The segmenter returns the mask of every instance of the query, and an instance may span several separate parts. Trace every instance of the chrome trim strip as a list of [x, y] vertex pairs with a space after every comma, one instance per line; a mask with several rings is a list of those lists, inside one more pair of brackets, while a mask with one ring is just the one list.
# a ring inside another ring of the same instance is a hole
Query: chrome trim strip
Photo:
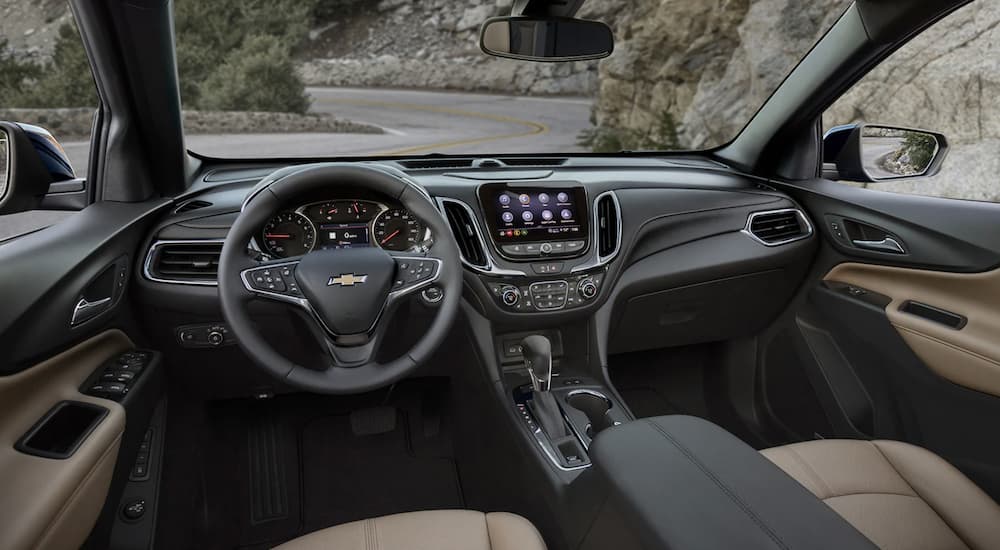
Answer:
[[171, 279], [157, 277], [152, 274], [152, 261], [155, 250], [161, 246], [174, 244], [181, 245], [224, 244], [225, 239], [206, 239], [202, 240], [156, 240], [149, 248], [143, 266], [143, 274], [146, 279], [155, 282], [173, 284], [178, 284], [196, 286], [218, 286], [217, 280], [213, 281], [198, 281]]
[[[595, 260], [582, 264], [573, 268], [570, 273], [575, 273], [601, 267], [613, 260], [621, 250], [623, 221], [621, 208], [616, 194], [612, 189], [599, 194], [592, 203], [592, 226], [591, 237], [593, 249], [592, 253], [596, 258]], [[599, 251], [599, 222], [598, 205], [601, 199], [606, 196], [610, 196], [612, 200], [617, 216], [616, 246], [612, 253], [606, 256], [600, 256]]]
[[470, 269], [479, 273], [493, 275], [528, 276], [526, 272], [517, 270], [510, 270], [497, 267], [492, 254], [483, 236], [483, 232], [478, 217], [469, 205], [463, 201], [456, 199], [445, 197], [437, 197], [437, 201], [439, 209], [446, 222], [448, 222], [447, 214], [444, 205], [447, 201], [458, 205], [466, 211], [473, 225], [477, 238], [484, 253], [487, 263], [486, 267], [474, 265], [466, 260], [465, 256], [460, 254], [461, 262]]
[[[740, 231], [757, 242], [765, 246], [772, 247], [779, 246], [800, 240], [806, 239], [812, 236], [814, 232], [812, 224], [806, 215], [799, 208], [783, 208], [785, 209], [768, 210], [749, 213], [745, 227]], [[750, 228], [755, 218], [763, 215], [784, 213], [793, 211], [806, 228], [806, 233], [794, 237], [773, 242], [766, 242], [751, 232]]]
[[[521, 413], [515, 402], [514, 409], [515, 415], [519, 416], [518, 421], [528, 429], [538, 445], [542, 449], [543, 453], [555, 467], [562, 471], [573, 471], [585, 469], [592, 466], [588, 455], [587, 459], [587, 463], [576, 466], [569, 467], [565, 466], [560, 462], [552, 445], [542, 430], [536, 419], [535, 423], [536, 427], [533, 431], [526, 425], [520, 417]], [[530, 409], [525, 405], [525, 409], [531, 414]]]

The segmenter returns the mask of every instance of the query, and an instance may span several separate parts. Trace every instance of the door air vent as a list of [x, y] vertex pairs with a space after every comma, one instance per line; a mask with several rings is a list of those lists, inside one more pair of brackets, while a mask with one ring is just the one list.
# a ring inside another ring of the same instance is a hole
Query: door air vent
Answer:
[[808, 237], [812, 231], [810, 224], [801, 211], [794, 209], [785, 209], [773, 211], [751, 213], [745, 231], [757, 240], [766, 245], [774, 246], [794, 241]]
[[216, 285], [218, 266], [223, 244], [221, 241], [159, 241], [151, 248], [147, 256], [146, 265], [146, 277], [154, 281], [187, 284]]
[[212, 206], [211, 202], [200, 200], [191, 200], [186, 202], [185, 202], [175, 209], [174, 213], [183, 213], [207, 207]]
[[442, 206], [463, 257], [468, 264], [487, 269], [489, 266], [482, 240], [473, 221], [470, 213], [464, 205], [451, 201], [442, 201]]
[[611, 191], [598, 197], [596, 208], [596, 228], [598, 255], [600, 261], [605, 261], [617, 253], [619, 245], [621, 232], [619, 207], [615, 196]]

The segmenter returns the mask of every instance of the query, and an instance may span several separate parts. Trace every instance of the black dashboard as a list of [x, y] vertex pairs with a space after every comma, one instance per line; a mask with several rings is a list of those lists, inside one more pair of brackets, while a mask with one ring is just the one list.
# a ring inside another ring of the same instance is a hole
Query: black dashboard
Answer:
[[[704, 159], [600, 158], [527, 158], [483, 162], [479, 159], [433, 159], [376, 163], [423, 188], [453, 230], [465, 272], [464, 300], [499, 331], [583, 322], [596, 324], [597, 349], [604, 354], [724, 339], [761, 329], [774, 319], [799, 287], [817, 246], [812, 222], [790, 198], [761, 181]], [[199, 312], [191, 322], [211, 316], [218, 309], [213, 261], [246, 196], [259, 181], [282, 164], [218, 164], [204, 168], [188, 192], [154, 228], [146, 247], [140, 286], [146, 303], [178, 313], [171, 322], [180, 327], [185, 312]], [[387, 197], [371, 196], [345, 182], [332, 182], [322, 196], [298, 197], [281, 207], [250, 245], [266, 258], [284, 258], [317, 249], [379, 246], [392, 251], [418, 250], [434, 240], [424, 224]]]

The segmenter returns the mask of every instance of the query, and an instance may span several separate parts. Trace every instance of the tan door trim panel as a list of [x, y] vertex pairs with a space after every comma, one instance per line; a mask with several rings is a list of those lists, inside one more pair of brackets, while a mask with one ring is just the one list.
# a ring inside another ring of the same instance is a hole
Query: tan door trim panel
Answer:
[[[901, 337], [928, 368], [953, 383], [1000, 397], [1000, 269], [981, 273], [956, 273], [853, 263], [843, 263], [836, 266], [823, 278], [827, 281], [846, 283], [890, 297], [892, 301], [886, 307], [886, 315]], [[967, 317], [967, 324], [959, 330], [901, 311], [900, 307], [908, 300], [913, 300]]]
[[[88, 376], [107, 360], [134, 346], [124, 333], [113, 329], [94, 337], [50, 359], [18, 373], [0, 378], [0, 513], [0, 548], [15, 550], [38, 548], [78, 548], [89, 534], [104, 504], [111, 481], [125, 424], [125, 411], [118, 402], [82, 395], [78, 389]], [[14, 449], [14, 443], [57, 403], [64, 400], [87, 402], [105, 407], [109, 412], [70, 458], [52, 459], [25, 454]]]

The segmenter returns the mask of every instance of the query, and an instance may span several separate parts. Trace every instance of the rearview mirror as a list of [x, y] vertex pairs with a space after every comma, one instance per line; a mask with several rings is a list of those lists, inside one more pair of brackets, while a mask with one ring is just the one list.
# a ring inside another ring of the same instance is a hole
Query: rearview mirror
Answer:
[[824, 158], [828, 163], [832, 158], [839, 179], [868, 182], [932, 176], [939, 171], [948, 148], [947, 141], [944, 135], [930, 131], [881, 125], [848, 125], [831, 128], [824, 138]]
[[572, 61], [605, 58], [613, 52], [614, 40], [610, 27], [601, 22], [569, 18], [516, 16], [491, 18], [484, 23], [481, 30], [480, 48], [486, 53], [494, 56], [533, 61]]

